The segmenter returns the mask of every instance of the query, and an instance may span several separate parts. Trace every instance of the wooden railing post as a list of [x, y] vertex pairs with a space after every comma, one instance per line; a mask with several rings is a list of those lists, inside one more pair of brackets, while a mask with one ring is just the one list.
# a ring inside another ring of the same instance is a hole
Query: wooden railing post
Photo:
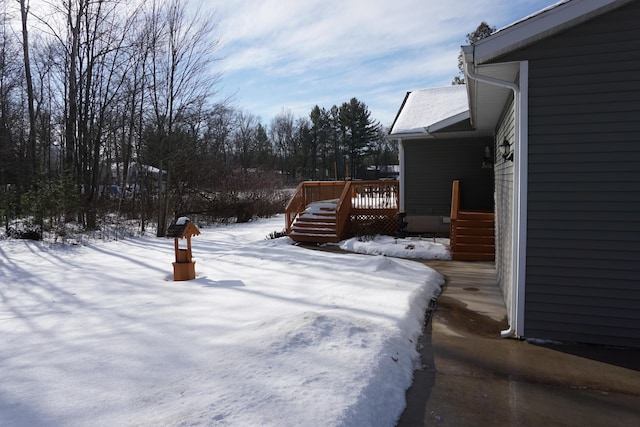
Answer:
[[349, 218], [350, 212], [352, 208], [352, 182], [348, 181], [344, 187], [336, 208], [336, 234], [341, 241], [345, 232], [346, 224]]
[[285, 209], [285, 219], [286, 223], [285, 226], [286, 232], [288, 235], [291, 231], [291, 227], [295, 218], [299, 213], [303, 211], [305, 207], [304, 183], [300, 183], [296, 189], [293, 195], [289, 201]]
[[450, 215], [450, 248], [453, 253], [456, 247], [457, 233], [457, 224], [458, 215], [460, 207], [460, 184], [459, 180], [454, 180], [452, 186], [451, 212]]

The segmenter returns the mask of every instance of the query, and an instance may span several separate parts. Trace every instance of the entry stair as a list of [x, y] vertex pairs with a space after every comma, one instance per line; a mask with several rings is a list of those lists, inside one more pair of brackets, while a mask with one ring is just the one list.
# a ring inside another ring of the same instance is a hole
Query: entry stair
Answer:
[[300, 213], [293, 222], [289, 236], [293, 240], [297, 242], [314, 243], [337, 243], [341, 240], [337, 234], [336, 217], [336, 212], [337, 200], [335, 201], [327, 201], [315, 202], [308, 205], [304, 212]]
[[456, 260], [471, 261], [495, 261], [494, 212], [470, 211], [464, 211], [462, 210], [458, 212], [458, 216], [454, 226], [456, 230], [452, 230], [455, 234], [451, 247], [452, 259]]

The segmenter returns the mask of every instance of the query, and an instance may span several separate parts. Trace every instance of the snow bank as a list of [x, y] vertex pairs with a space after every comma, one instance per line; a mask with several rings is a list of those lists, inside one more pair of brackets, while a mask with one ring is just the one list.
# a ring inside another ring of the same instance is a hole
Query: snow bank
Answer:
[[339, 247], [346, 251], [364, 254], [375, 255], [385, 255], [395, 257], [411, 259], [441, 259], [448, 260], [452, 258], [449, 249], [449, 239], [440, 238], [434, 239], [416, 237], [402, 238], [396, 238], [389, 236], [375, 236], [371, 238], [364, 239], [360, 238], [353, 238], [340, 242]]
[[415, 347], [423, 325], [425, 309], [444, 281], [441, 275], [421, 264], [402, 259], [315, 251], [295, 246], [288, 238], [265, 240], [267, 234], [282, 227], [283, 217], [246, 224], [202, 229], [192, 242], [197, 278], [186, 282], [172, 282], [173, 241], [151, 237], [73, 247], [25, 241], [0, 240], [0, 333], [4, 338], [0, 351], [0, 411], [3, 426], [46, 425], [84, 426], [91, 425], [350, 426], [354, 425], [393, 426], [404, 408], [404, 395], [419, 357]]

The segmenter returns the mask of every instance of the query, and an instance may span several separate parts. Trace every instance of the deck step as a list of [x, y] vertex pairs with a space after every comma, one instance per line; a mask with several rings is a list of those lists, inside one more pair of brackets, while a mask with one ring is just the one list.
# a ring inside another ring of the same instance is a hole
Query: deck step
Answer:
[[329, 229], [334, 230], [336, 229], [336, 223], [324, 222], [297, 222], [290, 228], [293, 230], [299, 229], [300, 230], [312, 230], [320, 228], [325, 230]]
[[316, 217], [312, 218], [306, 217], [300, 217], [296, 219], [297, 224], [298, 223], [305, 224], [335, 224], [336, 222], [336, 217], [335, 216], [331, 217]]
[[341, 240], [334, 234], [314, 234], [300, 233], [293, 231], [289, 235], [290, 238], [296, 242], [307, 243], [337, 243]]
[[289, 237], [296, 242], [307, 243], [337, 243], [341, 240], [337, 237], [336, 214], [334, 207], [322, 207], [311, 214], [304, 212], [298, 216], [292, 225]]

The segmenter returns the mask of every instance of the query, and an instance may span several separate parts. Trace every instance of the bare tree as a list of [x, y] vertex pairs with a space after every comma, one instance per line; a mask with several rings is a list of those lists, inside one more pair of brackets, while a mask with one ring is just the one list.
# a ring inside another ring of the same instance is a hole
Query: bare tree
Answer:
[[295, 155], [294, 126], [294, 117], [290, 110], [284, 111], [274, 117], [271, 122], [270, 131], [271, 137], [278, 157], [280, 162], [280, 170], [283, 175], [290, 175], [292, 178], [295, 174], [295, 165], [294, 161]]
[[206, 120], [206, 129], [204, 134], [204, 138], [208, 153], [211, 157], [211, 165], [219, 170], [223, 172], [231, 168], [232, 136], [233, 130], [235, 126], [236, 111], [227, 105], [223, 104], [218, 104], [208, 112]]
[[157, 161], [160, 169], [167, 171], [167, 181], [161, 198], [162, 204], [159, 209], [158, 227], [157, 234], [162, 237], [165, 233], [169, 203], [169, 190], [171, 186], [171, 169], [178, 166], [172, 163], [172, 158], [179, 147], [170, 147], [175, 125], [190, 115], [200, 114], [205, 105], [215, 95], [215, 87], [219, 80], [219, 74], [212, 72], [211, 67], [218, 45], [218, 41], [214, 34], [216, 20], [212, 14], [206, 14], [199, 8], [192, 14], [187, 13], [187, 2], [180, 0], [169, 0], [160, 4], [154, 0], [148, 13], [150, 53], [151, 82], [152, 88], [150, 99], [155, 121], [155, 144], [159, 145]]
[[28, 145], [30, 169], [32, 173], [36, 171], [37, 166], [36, 155], [36, 122], [34, 93], [30, 62], [28, 28], [27, 24], [29, 5], [29, 0], [19, 0], [22, 34], [23, 53], [25, 76], [25, 82], [27, 93], [27, 98], [29, 122]]
[[258, 116], [242, 111], [237, 112], [236, 125], [236, 130], [233, 137], [235, 152], [235, 156], [239, 166], [244, 172], [250, 167], [250, 160], [256, 135], [256, 129], [259, 122]]

